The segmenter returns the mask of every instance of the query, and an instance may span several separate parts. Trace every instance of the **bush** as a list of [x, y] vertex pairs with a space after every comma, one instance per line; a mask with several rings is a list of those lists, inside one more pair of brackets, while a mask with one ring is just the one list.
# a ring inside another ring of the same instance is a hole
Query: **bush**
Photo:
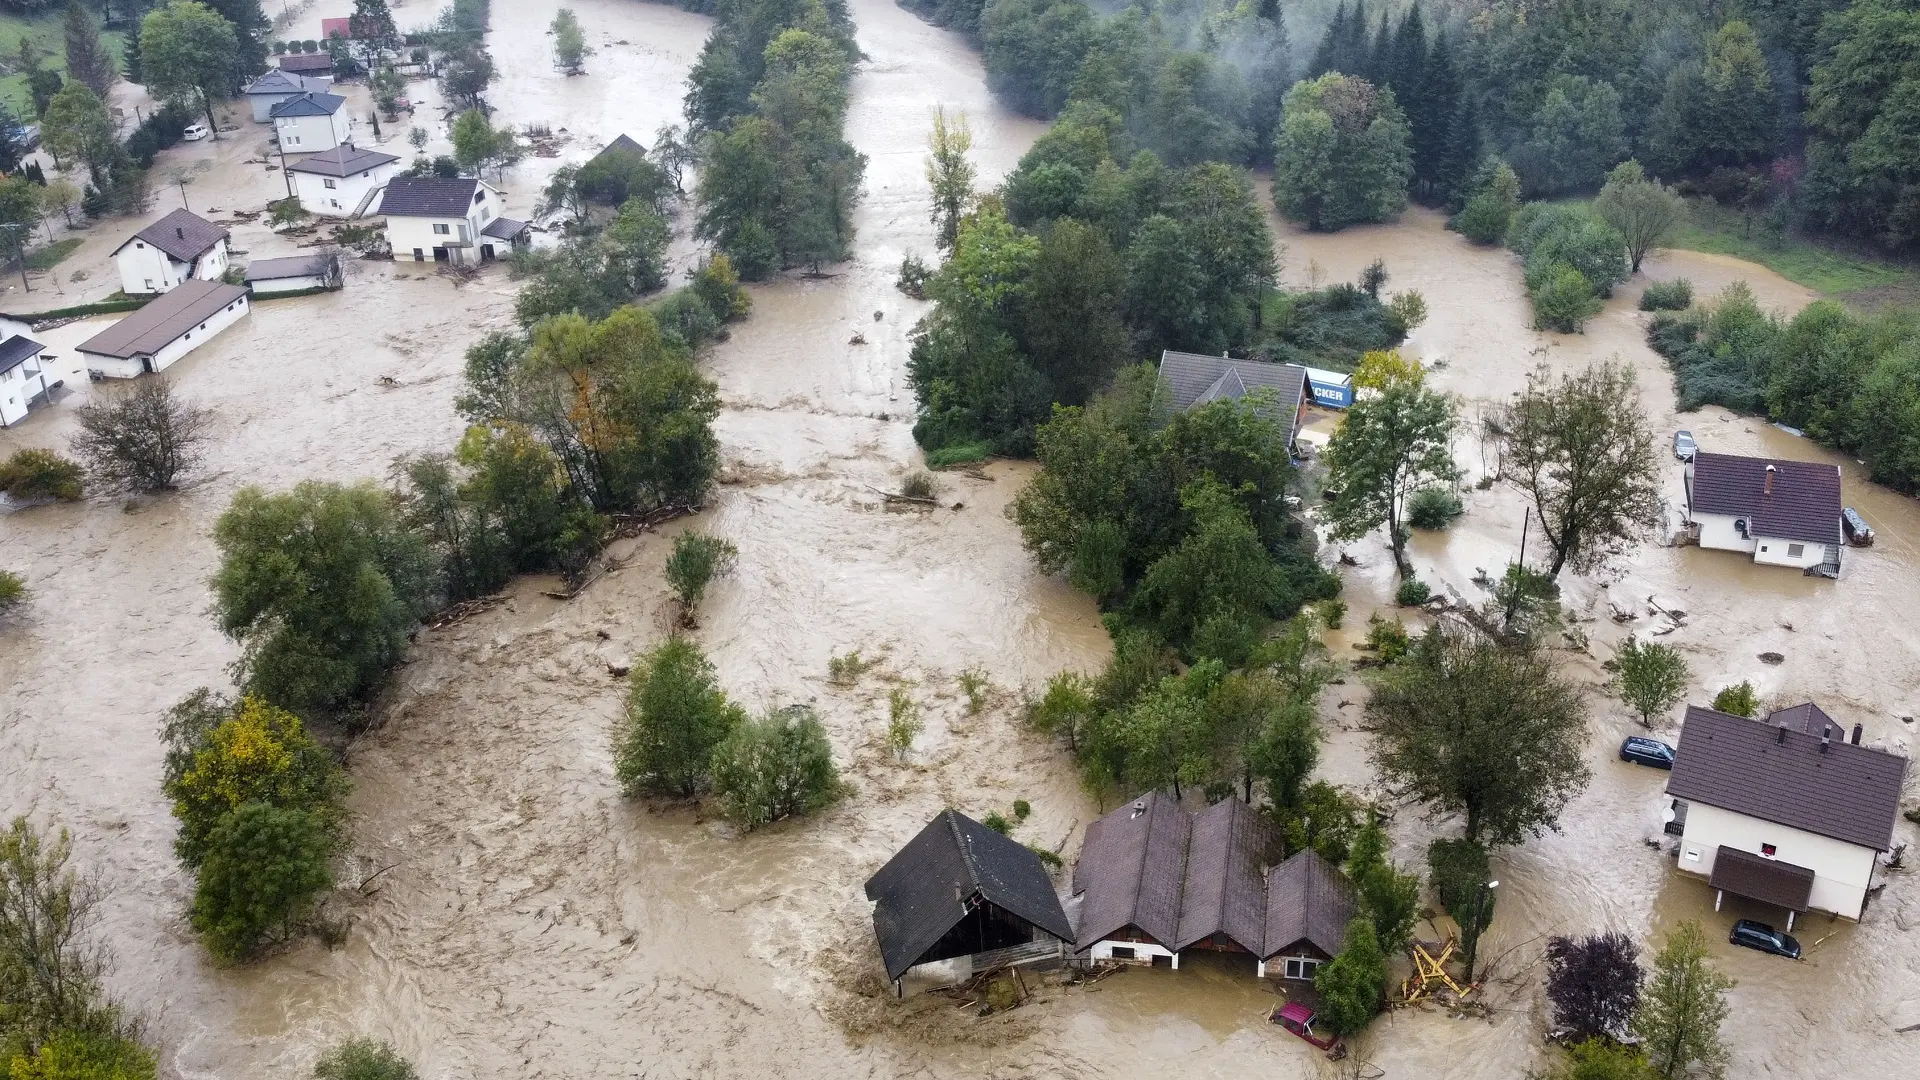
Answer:
[[1012, 804], [1013, 817], [1016, 822], [1025, 822], [1031, 814], [1031, 805], [1027, 799], [1015, 799]]
[[362, 1038], [349, 1040], [337, 1046], [316, 1063], [313, 1074], [314, 1080], [418, 1080], [418, 1072], [387, 1043]]
[[154, 1055], [135, 1039], [118, 1032], [83, 1029], [68, 1029], [60, 1032], [40, 1045], [33, 1055], [15, 1054], [8, 1075], [13, 1080], [155, 1080], [157, 1069]]
[[843, 790], [824, 728], [810, 708], [795, 706], [739, 723], [715, 749], [712, 760], [713, 789], [726, 816], [743, 830], [818, 810], [834, 801]]
[[958, 683], [967, 702], [967, 715], [978, 715], [987, 703], [992, 684], [985, 670], [977, 666], [965, 669], [958, 675]]
[[910, 252], [903, 259], [896, 282], [896, 288], [912, 298], [919, 299], [926, 299], [926, 285], [935, 272], [917, 254]]
[[18, 574], [8, 571], [0, 570], [0, 614], [4, 614], [28, 600], [29, 592], [24, 581]]
[[1670, 281], [1649, 283], [1644, 290], [1639, 302], [1639, 309], [1645, 311], [1683, 310], [1691, 306], [1693, 296], [1692, 285], [1689, 279], [1681, 278]]
[[1475, 244], [1490, 246], [1499, 244], [1507, 233], [1513, 214], [1513, 207], [1508, 201], [1491, 192], [1484, 192], [1470, 198], [1460, 212], [1449, 221], [1449, 226]]
[[17, 451], [0, 466], [0, 491], [17, 501], [38, 501], [45, 500], [76, 501], [82, 497], [85, 471], [82, 466], [49, 450], [31, 448]]
[[1757, 716], [1759, 705], [1757, 693], [1750, 682], [1744, 681], [1738, 684], [1724, 688], [1717, 693], [1712, 702], [1712, 708], [1721, 712], [1752, 718]]
[[1462, 501], [1454, 492], [1442, 487], [1429, 487], [1417, 491], [1410, 499], [1408, 509], [1408, 522], [1414, 527], [1427, 530], [1443, 529], [1464, 512]]
[[1405, 607], [1418, 607], [1425, 604], [1432, 596], [1430, 586], [1416, 578], [1409, 578], [1400, 582], [1395, 594], [1396, 604]]
[[982, 819], [981, 824], [994, 832], [1004, 835], [1009, 835], [1015, 824], [997, 810], [989, 813]]
[[1322, 1001], [1316, 1015], [1332, 1035], [1343, 1037], [1350, 1036], [1364, 1029], [1378, 1012], [1383, 999], [1389, 971], [1388, 960], [1381, 948], [1371, 921], [1363, 914], [1348, 923], [1340, 953], [1329, 963], [1319, 968], [1313, 984]]
[[676, 536], [672, 552], [666, 562], [664, 574], [683, 610], [683, 618], [690, 620], [712, 578], [726, 574], [732, 568], [738, 550], [728, 541], [689, 530]]
[[895, 688], [889, 695], [889, 717], [885, 740], [887, 746], [898, 757], [903, 758], [912, 745], [914, 740], [925, 727], [920, 708], [903, 688]]
[[931, 500], [937, 496], [936, 481], [930, 473], [925, 471], [915, 471], [908, 474], [902, 481], [900, 495], [912, 499]]
[[1327, 629], [1341, 629], [1348, 607], [1345, 601], [1335, 598], [1319, 602], [1314, 608], [1314, 612]]
[[927, 453], [926, 460], [928, 467], [932, 469], [941, 469], [984, 461], [993, 456], [993, 444], [986, 442], [968, 442], [945, 446]]
[[836, 686], [851, 686], [856, 684], [863, 672], [877, 662], [863, 658], [860, 650], [856, 648], [845, 654], [829, 656], [829, 681]]
[[691, 639], [675, 636], [653, 649], [631, 673], [625, 721], [616, 735], [615, 756], [616, 777], [626, 795], [653, 794], [692, 796], [710, 775], [715, 750], [746, 717], [717, 685], [713, 666]]
[[95, 391], [94, 398], [78, 410], [79, 432], [72, 438], [71, 449], [85, 462], [94, 479], [111, 488], [123, 488], [145, 493], [175, 489], [181, 475], [199, 464], [213, 413], [175, 396], [171, 382], [163, 377], [152, 377], [124, 386]]
[[1384, 619], [1377, 613], [1369, 614], [1369, 626], [1366, 641], [1367, 648], [1375, 653], [1382, 664], [1391, 664], [1403, 658], [1410, 648], [1410, 637], [1405, 627], [1398, 618]]
[[1568, 333], [1581, 332], [1584, 322], [1601, 312], [1603, 304], [1588, 279], [1571, 264], [1560, 262], [1553, 264], [1538, 276], [1529, 273], [1529, 285], [1537, 329]]
[[312, 812], [249, 801], [222, 818], [207, 839], [189, 919], [216, 960], [231, 964], [251, 957], [264, 946], [291, 933], [309, 910], [314, 898], [334, 882], [329, 862], [332, 845], [322, 824]]

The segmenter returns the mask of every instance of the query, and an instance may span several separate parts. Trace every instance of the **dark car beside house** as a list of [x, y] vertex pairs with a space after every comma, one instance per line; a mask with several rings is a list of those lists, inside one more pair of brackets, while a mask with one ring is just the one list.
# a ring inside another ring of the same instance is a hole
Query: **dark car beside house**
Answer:
[[1639, 736], [1630, 736], [1622, 743], [1618, 754], [1621, 760], [1656, 768], [1669, 769], [1673, 767], [1675, 752], [1671, 746], [1656, 740]]
[[1792, 959], [1799, 959], [1801, 955], [1801, 946], [1797, 939], [1789, 934], [1775, 930], [1770, 925], [1753, 920], [1742, 919], [1735, 922], [1729, 934], [1729, 943]]

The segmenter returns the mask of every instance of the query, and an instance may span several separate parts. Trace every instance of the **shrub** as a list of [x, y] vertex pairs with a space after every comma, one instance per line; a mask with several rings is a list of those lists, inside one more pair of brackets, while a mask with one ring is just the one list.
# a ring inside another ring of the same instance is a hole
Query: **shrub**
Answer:
[[1026, 799], [1015, 799], [1012, 805], [1012, 813], [1016, 822], [1024, 822], [1031, 814], [1031, 804]]
[[1338, 629], [1342, 627], [1348, 606], [1344, 600], [1336, 598], [1319, 602], [1314, 608], [1314, 612], [1327, 629]]
[[1639, 309], [1644, 311], [1683, 310], [1691, 306], [1693, 297], [1691, 281], [1682, 277], [1671, 281], [1649, 283], [1644, 290], [1639, 302]]
[[903, 259], [896, 282], [896, 288], [915, 299], [926, 299], [926, 286], [934, 272], [917, 254], [909, 252]]
[[1398, 618], [1384, 619], [1377, 613], [1369, 614], [1369, 625], [1366, 643], [1368, 649], [1374, 652], [1383, 664], [1391, 664], [1404, 657], [1410, 648], [1410, 637], [1405, 627]]
[[418, 1072], [388, 1044], [370, 1039], [360, 1038], [348, 1040], [334, 1048], [316, 1063], [313, 1074], [314, 1080], [418, 1080]]
[[1442, 530], [1465, 511], [1462, 502], [1454, 492], [1442, 487], [1428, 487], [1417, 491], [1410, 499], [1408, 509], [1408, 521], [1414, 527], [1427, 530]]
[[16, 451], [10, 458], [0, 464], [0, 491], [17, 501], [34, 501], [45, 500], [76, 501], [82, 497], [85, 471], [82, 466], [50, 450], [31, 448]]
[[18, 574], [8, 571], [0, 570], [0, 615], [5, 613], [25, 602], [30, 595], [24, 581]]
[[1024, 846], [1030, 851], [1050, 870], [1061, 870], [1064, 866], [1064, 861], [1058, 853], [1037, 844], [1029, 843]]
[[712, 579], [728, 572], [736, 559], [737, 549], [728, 541], [689, 530], [676, 535], [672, 551], [665, 565], [664, 574], [683, 610], [683, 617], [688, 620], [703, 598], [705, 590]]
[[1530, 272], [1529, 285], [1537, 329], [1568, 333], [1580, 332], [1585, 322], [1600, 312], [1604, 306], [1590, 282], [1578, 269], [1565, 261], [1552, 264], [1537, 277]]
[[1409, 578], [1400, 582], [1395, 595], [1396, 603], [1404, 607], [1417, 607], [1426, 603], [1432, 596], [1431, 590], [1427, 584], [1416, 578]]
[[988, 675], [983, 668], [976, 666], [963, 670], [958, 677], [960, 687], [967, 700], [967, 715], [977, 715], [984, 708], [991, 685]]
[[997, 810], [986, 814], [981, 823], [987, 828], [1003, 835], [1009, 835], [1015, 824]]
[[250, 801], [221, 818], [207, 839], [189, 919], [215, 959], [229, 964], [249, 958], [265, 945], [289, 935], [308, 912], [314, 898], [334, 882], [329, 862], [332, 844], [323, 825], [313, 813], [301, 809], [277, 807]]
[[1717, 693], [1712, 702], [1712, 708], [1718, 711], [1740, 716], [1755, 717], [1759, 710], [1759, 701], [1755, 689], [1750, 682], [1744, 681], [1738, 684], [1724, 688]]
[[72, 439], [71, 448], [86, 464], [93, 477], [108, 487], [150, 492], [174, 489], [181, 475], [199, 464], [213, 413], [175, 396], [170, 380], [156, 376], [125, 386], [95, 391], [94, 398], [78, 410], [79, 431]]
[[829, 682], [839, 686], [851, 686], [857, 684], [863, 672], [878, 662], [863, 658], [860, 650], [856, 648], [842, 655], [829, 655]]
[[743, 710], [731, 703], [717, 684], [713, 666], [693, 641], [676, 635], [654, 649], [631, 672], [625, 720], [616, 736], [615, 757], [616, 776], [628, 796], [644, 793], [690, 796], [709, 778], [715, 749], [746, 718]]
[[948, 445], [927, 453], [926, 457], [927, 465], [933, 469], [943, 469], [959, 465], [976, 463], [989, 459], [993, 452], [993, 444], [986, 442], [969, 442]]
[[885, 741], [887, 746], [898, 757], [903, 758], [915, 739], [925, 727], [919, 706], [904, 689], [896, 688], [889, 695], [889, 718]]
[[923, 471], [915, 471], [908, 474], [902, 482], [900, 495], [913, 499], [930, 500], [935, 499], [937, 492], [936, 482], [931, 473]]
[[12, 1080], [155, 1080], [157, 1069], [154, 1055], [133, 1038], [118, 1032], [83, 1029], [68, 1029], [60, 1032], [40, 1045], [31, 1056], [13, 1055], [9, 1075]]
[[1359, 915], [1348, 924], [1339, 954], [1315, 973], [1314, 986], [1321, 999], [1317, 1015], [1325, 1024], [1328, 1031], [1337, 1036], [1350, 1036], [1363, 1030], [1380, 1009], [1389, 972], [1388, 961], [1380, 946], [1372, 922], [1364, 915]]
[[813, 812], [833, 802], [843, 790], [824, 728], [810, 708], [796, 706], [740, 722], [715, 749], [712, 760], [713, 787], [724, 814], [744, 831], [789, 817]]
[[1449, 221], [1449, 226], [1476, 244], [1490, 246], [1499, 244], [1507, 233], [1513, 214], [1512, 204], [1494, 193], [1484, 192], [1470, 198], [1460, 212]]

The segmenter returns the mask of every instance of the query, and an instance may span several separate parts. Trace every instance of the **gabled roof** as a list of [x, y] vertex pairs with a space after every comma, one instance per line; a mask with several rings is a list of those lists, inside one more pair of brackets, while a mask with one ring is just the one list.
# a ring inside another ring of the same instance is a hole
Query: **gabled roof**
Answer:
[[874, 924], [889, 979], [897, 979], [981, 902], [989, 903], [1062, 940], [1072, 940], [1072, 929], [1040, 859], [1022, 845], [951, 809], [943, 811], [865, 883], [865, 895], [875, 903]]
[[153, 355], [237, 299], [244, 299], [248, 293], [244, 287], [195, 278], [188, 280], [109, 327], [79, 346], [80, 352], [123, 358]]
[[280, 69], [271, 69], [248, 85], [244, 91], [245, 95], [288, 95], [309, 92], [325, 92], [329, 87], [328, 82]]
[[1231, 797], [1195, 816], [1186, 863], [1177, 938], [1170, 946], [1177, 951], [1210, 936], [1224, 935], [1256, 955], [1262, 954], [1268, 903], [1263, 874], [1278, 848], [1277, 837], [1259, 812]]
[[[1691, 506], [1695, 512], [1740, 516], [1749, 519], [1748, 534], [1826, 544], [1840, 543], [1841, 477], [1838, 466], [1809, 462], [1696, 452], [1691, 465]], [[1774, 469], [1770, 495], [1768, 491], [1768, 467]]]
[[505, 217], [495, 217], [480, 231], [483, 236], [510, 241], [527, 231], [529, 227], [527, 222]]
[[334, 66], [331, 54], [324, 52], [307, 54], [288, 54], [277, 57], [279, 70], [294, 72], [331, 72]]
[[1262, 416], [1280, 424], [1291, 435], [1302, 397], [1307, 391], [1307, 370], [1301, 366], [1191, 354], [1168, 350], [1163, 352], [1158, 374], [1170, 393], [1169, 405], [1177, 411], [1218, 400], [1239, 400], [1260, 389], [1271, 389], [1274, 400], [1259, 411]]
[[1713, 888], [1799, 912], [1807, 911], [1816, 874], [1812, 869], [1773, 859], [1741, 849], [1719, 845], [1708, 884]]
[[1789, 726], [1688, 706], [1667, 791], [1673, 796], [1881, 851], [1890, 847], [1907, 762], [1905, 758], [1846, 742], [1846, 733], [1836, 725], [1829, 739]]
[[1084, 895], [1076, 948], [1083, 950], [1131, 925], [1170, 949], [1178, 938], [1185, 863], [1193, 827], [1192, 818], [1167, 796], [1155, 790], [1102, 817], [1089, 826], [1074, 874], [1073, 892]]
[[248, 265], [244, 278], [249, 282], [326, 275], [331, 269], [337, 257], [324, 254], [307, 255], [255, 260]]
[[1836, 733], [1843, 727], [1811, 701], [1773, 712], [1766, 719], [1767, 723], [1785, 727], [1819, 738], [1829, 726]]
[[177, 209], [147, 226], [116, 248], [115, 255], [136, 240], [142, 241], [180, 262], [191, 262], [230, 236], [229, 230], [206, 220], [184, 209]]
[[646, 152], [643, 146], [625, 134], [620, 134], [591, 159], [588, 164], [597, 161], [611, 153], [620, 152], [630, 153], [644, 157]]
[[397, 177], [389, 182], [381, 201], [379, 212], [384, 215], [447, 218], [466, 217], [482, 182], [474, 178], [416, 177]]
[[20, 335], [12, 335], [0, 342], [0, 374], [3, 374], [45, 351], [45, 347], [36, 341]]
[[287, 166], [289, 172], [300, 172], [342, 178], [399, 161], [396, 156], [356, 147], [350, 141]]
[[1335, 867], [1311, 848], [1298, 853], [1268, 872], [1267, 882], [1266, 940], [1261, 958], [1268, 959], [1304, 939], [1329, 957], [1339, 954], [1347, 924], [1359, 910], [1352, 883]]
[[328, 93], [308, 91], [277, 103], [270, 108], [270, 116], [276, 118], [306, 116], [329, 116], [339, 111], [345, 104], [345, 97]]

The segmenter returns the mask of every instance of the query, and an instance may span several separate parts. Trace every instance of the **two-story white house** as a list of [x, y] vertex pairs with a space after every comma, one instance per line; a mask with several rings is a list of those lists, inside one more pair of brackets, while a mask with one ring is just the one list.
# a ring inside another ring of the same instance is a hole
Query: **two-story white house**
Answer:
[[310, 93], [325, 94], [331, 89], [333, 79], [329, 76], [310, 76], [277, 69], [271, 69], [247, 86], [243, 92], [248, 101], [254, 121], [258, 123], [272, 123], [271, 111], [273, 107], [302, 94]]
[[1789, 931], [1796, 915], [1814, 909], [1857, 920], [1862, 916], [1880, 854], [1891, 849], [1907, 759], [1859, 744], [1860, 726], [1848, 733], [1817, 706], [1809, 703], [1772, 713], [1765, 721], [1689, 706], [1666, 791], [1673, 797], [1674, 822], [1682, 828], [1677, 868], [1706, 878], [1716, 893], [1716, 911], [1727, 893], [1787, 909]]
[[302, 209], [312, 214], [333, 217], [355, 217], [365, 212], [394, 176], [399, 157], [359, 148], [350, 142], [286, 166]]
[[1684, 476], [1689, 520], [1698, 530], [1700, 547], [1748, 552], [1755, 562], [1838, 574], [1843, 541], [1841, 530], [1842, 497], [1840, 467], [1821, 463], [1717, 454], [1700, 451], [1686, 464]]
[[409, 177], [393, 177], [382, 194], [378, 212], [386, 218], [386, 233], [396, 260], [466, 262], [491, 260], [510, 246], [511, 240], [500, 235], [524, 236], [524, 223], [500, 217], [503, 200], [500, 192], [476, 178]]
[[280, 148], [286, 154], [316, 153], [333, 149], [351, 139], [351, 124], [344, 97], [327, 93], [306, 92], [286, 99], [271, 107], [269, 114], [275, 126]]
[[10, 334], [0, 341], [0, 427], [9, 427], [24, 419], [32, 407], [46, 398], [59, 379], [59, 373], [48, 370], [51, 357], [43, 345], [21, 334]]
[[218, 280], [229, 266], [228, 230], [180, 208], [144, 228], [122, 244], [114, 253], [124, 292], [131, 296], [164, 293], [190, 279]]

